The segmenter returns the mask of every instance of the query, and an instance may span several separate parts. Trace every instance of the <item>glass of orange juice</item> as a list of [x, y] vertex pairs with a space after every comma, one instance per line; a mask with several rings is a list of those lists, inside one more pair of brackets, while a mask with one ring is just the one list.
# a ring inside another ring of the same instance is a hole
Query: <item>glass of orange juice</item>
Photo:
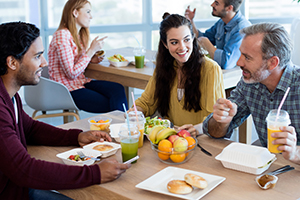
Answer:
[[137, 115], [136, 117], [135, 111], [132, 111], [128, 113], [129, 120], [130, 124], [135, 124], [138, 128], [140, 133], [139, 144], [138, 146], [139, 148], [143, 146], [144, 134], [144, 129], [145, 119], [144, 115], [141, 111], [137, 111]]
[[268, 137], [268, 150], [272, 153], [280, 153], [283, 151], [279, 151], [277, 148], [279, 147], [279, 144], [275, 145], [272, 142], [278, 138], [271, 137], [271, 134], [275, 132], [281, 132], [281, 130], [279, 128], [283, 126], [287, 126], [291, 123], [290, 120], [288, 112], [284, 110], [280, 110], [278, 117], [276, 121], [277, 113], [277, 109], [274, 109], [269, 112], [267, 117], [266, 119], [267, 123]]

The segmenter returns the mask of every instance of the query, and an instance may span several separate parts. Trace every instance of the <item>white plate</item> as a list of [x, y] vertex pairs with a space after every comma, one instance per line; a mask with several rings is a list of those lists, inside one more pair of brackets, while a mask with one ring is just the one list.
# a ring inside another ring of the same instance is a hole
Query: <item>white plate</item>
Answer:
[[94, 162], [94, 160], [90, 159], [91, 160], [81, 161], [74, 161], [67, 158], [71, 155], [76, 155], [78, 151], [82, 151], [86, 156], [91, 156], [95, 158], [102, 155], [101, 152], [94, 150], [90, 149], [76, 148], [65, 152], [60, 153], [56, 155], [58, 158], [62, 159], [65, 164], [70, 165], [75, 165], [79, 166], [88, 165], [92, 165]]
[[118, 123], [114, 124], [111, 124], [110, 127], [110, 136], [116, 140], [118, 142], [120, 142], [120, 138], [118, 134], [121, 126], [125, 124], [126, 123]]
[[112, 149], [108, 151], [98, 151], [102, 153], [102, 158], [108, 157], [115, 154], [117, 151], [117, 150], [121, 148], [121, 145], [116, 143], [104, 141], [105, 142], [96, 142], [83, 146], [84, 149], [89, 149], [94, 150], [93, 147], [97, 146], [95, 145], [103, 144], [107, 144], [113, 146], [113, 149]]
[[[125, 57], [129, 62], [130, 63], [134, 65], [135, 65], [135, 60], [134, 56], [130, 57]], [[144, 61], [144, 65], [146, 65], [149, 61], [149, 60], [145, 58]]]
[[[181, 198], [186, 199], [200, 199], [216, 187], [226, 179], [226, 178], [209, 174], [203, 173], [196, 171], [188, 170], [175, 167], [166, 167], [166, 168], [160, 171], [149, 178], [140, 183], [136, 185], [136, 187], [142, 189], [167, 195]], [[188, 194], [182, 195], [178, 194], [170, 193], [167, 188], [167, 185], [169, 181], [177, 179], [180, 180], [184, 180], [184, 175], [188, 173], [192, 173], [198, 175], [202, 177], [207, 180], [208, 186], [204, 189], [194, 188], [192, 192]]]

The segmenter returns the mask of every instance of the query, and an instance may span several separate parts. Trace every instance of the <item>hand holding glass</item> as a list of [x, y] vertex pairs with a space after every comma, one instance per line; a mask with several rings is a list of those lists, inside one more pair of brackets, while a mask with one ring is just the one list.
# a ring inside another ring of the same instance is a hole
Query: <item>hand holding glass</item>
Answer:
[[278, 128], [283, 126], [287, 126], [291, 123], [290, 121], [289, 114], [284, 110], [280, 110], [280, 112], [278, 117], [276, 120], [277, 113], [277, 109], [274, 109], [270, 111], [266, 119], [267, 123], [268, 137], [268, 150], [272, 153], [279, 153], [283, 152], [276, 149], [280, 146], [279, 144], [275, 145], [272, 142], [278, 138], [275, 138], [270, 135], [275, 132], [283, 132]]

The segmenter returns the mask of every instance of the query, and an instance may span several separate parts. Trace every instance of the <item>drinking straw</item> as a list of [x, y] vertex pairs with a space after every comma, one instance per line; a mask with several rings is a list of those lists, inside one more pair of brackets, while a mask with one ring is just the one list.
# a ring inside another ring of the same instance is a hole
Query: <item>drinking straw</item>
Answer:
[[136, 117], [137, 123], [139, 122], [137, 114], [137, 111], [135, 103], [134, 96], [133, 92], [131, 92], [133, 103]]
[[131, 135], [130, 128], [129, 119], [126, 108], [125, 104], [123, 102], [124, 113], [125, 111], [127, 122], [128, 130], [130, 137]]
[[137, 42], [139, 46], [140, 49], [141, 46], [138, 40], [135, 36], [134, 34], [133, 36]]
[[280, 113], [281, 108], [289, 92], [290, 88], [291, 87], [288, 87], [284, 95], [278, 108], [275, 122], [276, 123]]

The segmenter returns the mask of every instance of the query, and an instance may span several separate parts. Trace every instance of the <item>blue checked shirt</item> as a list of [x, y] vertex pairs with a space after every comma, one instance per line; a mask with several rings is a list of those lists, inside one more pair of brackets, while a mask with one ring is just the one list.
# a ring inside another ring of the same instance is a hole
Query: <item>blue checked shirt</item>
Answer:
[[[297, 135], [297, 145], [300, 145], [300, 67], [289, 64], [286, 68], [275, 90], [271, 94], [266, 86], [260, 83], [247, 84], [241, 79], [237, 86], [231, 93], [228, 99], [237, 104], [238, 108], [237, 113], [233, 118], [232, 122], [231, 122], [225, 137], [228, 138], [231, 136], [233, 129], [241, 125], [247, 118], [251, 114], [253, 118], [254, 124], [256, 128], [257, 133], [262, 144], [262, 146], [267, 147], [267, 124], [265, 120], [269, 111], [273, 109], [277, 109], [288, 87], [290, 87], [289, 93], [282, 107], [282, 109], [287, 111], [289, 113], [291, 121], [291, 125], [295, 128]], [[212, 113], [203, 121], [203, 130], [205, 134], [209, 135], [207, 127], [208, 127], [208, 120], [212, 117]]]
[[198, 31], [199, 37], [203, 36], [208, 38], [210, 41], [217, 49], [214, 54], [214, 60], [220, 65], [222, 69], [230, 69], [236, 66], [236, 63], [240, 56], [239, 48], [242, 41], [242, 35], [238, 32], [243, 28], [251, 25], [251, 23], [242, 15], [240, 11], [238, 11], [232, 20], [227, 24], [224, 23], [222, 19], [218, 20], [211, 28], [205, 31], [205, 33]]

